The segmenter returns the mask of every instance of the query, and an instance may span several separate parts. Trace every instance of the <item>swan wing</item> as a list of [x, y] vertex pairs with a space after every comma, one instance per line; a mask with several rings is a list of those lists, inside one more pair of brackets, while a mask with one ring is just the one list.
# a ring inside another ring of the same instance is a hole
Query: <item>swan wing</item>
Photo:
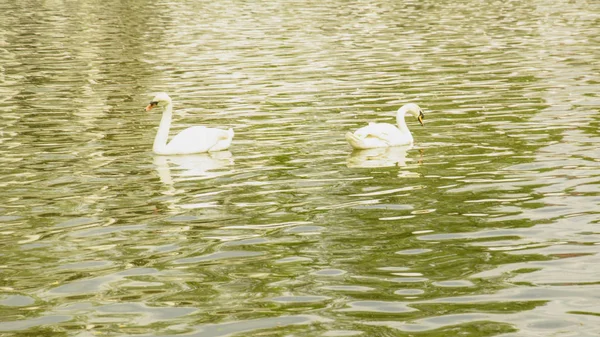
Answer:
[[176, 154], [185, 154], [224, 150], [228, 148], [231, 143], [234, 134], [232, 129], [226, 130], [213, 128], [209, 128], [202, 126], [195, 126], [183, 130], [170, 141], [167, 146], [167, 151]]
[[367, 126], [360, 128], [353, 133], [349, 133], [345, 136], [347, 140], [354, 149], [366, 149], [393, 146], [410, 143], [410, 140], [406, 139], [406, 136], [394, 125], [386, 123], [371, 123]]
[[359, 129], [355, 132], [355, 136], [356, 135], [363, 138], [372, 137], [378, 138], [385, 141], [389, 141], [392, 138], [400, 133], [400, 130], [395, 126], [391, 124], [385, 123], [368, 123], [370, 124]]
[[358, 136], [354, 133], [348, 132], [345, 137], [349, 144], [355, 149], [363, 150], [368, 149], [387, 147], [390, 146], [386, 141], [379, 138], [373, 137], [367, 137], [363, 138]]

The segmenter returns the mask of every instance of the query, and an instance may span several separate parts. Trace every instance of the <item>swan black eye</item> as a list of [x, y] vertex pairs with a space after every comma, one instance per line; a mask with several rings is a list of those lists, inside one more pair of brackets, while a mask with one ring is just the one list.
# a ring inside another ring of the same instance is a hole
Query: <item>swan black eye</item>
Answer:
[[152, 101], [148, 104], [153, 107], [157, 105], [158, 103], [158, 101]]

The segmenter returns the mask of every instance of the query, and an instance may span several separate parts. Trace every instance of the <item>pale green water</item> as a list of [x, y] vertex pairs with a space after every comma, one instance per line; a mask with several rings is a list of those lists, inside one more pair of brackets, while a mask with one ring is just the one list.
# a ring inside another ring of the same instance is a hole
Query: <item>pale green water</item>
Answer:
[[[509, 336], [598, 336], [600, 329], [600, 133], [600, 4], [596, 1], [384, 1], [380, 2], [314, 1], [55, 1], [3, 1], [0, 19], [0, 227], [0, 336]], [[175, 118], [174, 132], [192, 124], [235, 128], [236, 136], [229, 152], [168, 158], [152, 155], [151, 146], [160, 116], [142, 111], [155, 91], [167, 91], [184, 117]], [[425, 110], [425, 128], [408, 118], [416, 147], [374, 154], [352, 153], [342, 134], [373, 121], [393, 121], [393, 112], [405, 102], [418, 102]]]

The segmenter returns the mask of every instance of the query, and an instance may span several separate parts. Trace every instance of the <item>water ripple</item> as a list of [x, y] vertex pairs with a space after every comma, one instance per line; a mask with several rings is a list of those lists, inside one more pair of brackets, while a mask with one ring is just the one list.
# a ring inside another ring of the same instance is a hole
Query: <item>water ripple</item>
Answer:
[[[3, 5], [0, 40], [0, 188], [1, 261], [0, 308], [4, 314], [0, 330], [7, 334], [144, 335], [225, 336], [255, 334], [307, 336], [382, 336], [403, 334], [541, 336], [569, 333], [578, 336], [596, 336], [599, 324], [597, 303], [600, 187], [599, 117], [598, 4], [593, 1], [463, 2], [417, 1], [345, 2], [239, 2], [92, 1], [66, 5], [53, 2], [16, 1]], [[173, 133], [195, 124], [235, 129], [236, 135], [229, 152], [167, 157], [150, 153], [160, 116], [143, 112], [150, 93], [165, 90], [175, 99]], [[416, 143], [407, 147], [352, 152], [342, 135], [369, 122], [393, 122], [396, 109], [409, 101], [424, 107], [425, 127], [407, 118]]]

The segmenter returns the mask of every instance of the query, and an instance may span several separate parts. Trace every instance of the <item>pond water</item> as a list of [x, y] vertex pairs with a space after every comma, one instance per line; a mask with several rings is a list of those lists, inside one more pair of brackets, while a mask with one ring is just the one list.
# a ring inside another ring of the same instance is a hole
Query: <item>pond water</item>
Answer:
[[[0, 19], [0, 243], [0, 335], [5, 336], [521, 336], [597, 336], [600, 329], [600, 137], [600, 3], [593, 0], [467, 1], [142, 1], [99, 1], [24, 0], [3, 3]], [[143, 111], [155, 91], [167, 91], [174, 100], [175, 119], [172, 134], [193, 124], [235, 129], [236, 135], [229, 151], [199, 155], [164, 157], [150, 151], [161, 113]], [[425, 111], [425, 127], [407, 117], [415, 142], [414, 146], [367, 152], [352, 152], [343, 135], [371, 121], [393, 121], [395, 111], [406, 102], [417, 102]]]

